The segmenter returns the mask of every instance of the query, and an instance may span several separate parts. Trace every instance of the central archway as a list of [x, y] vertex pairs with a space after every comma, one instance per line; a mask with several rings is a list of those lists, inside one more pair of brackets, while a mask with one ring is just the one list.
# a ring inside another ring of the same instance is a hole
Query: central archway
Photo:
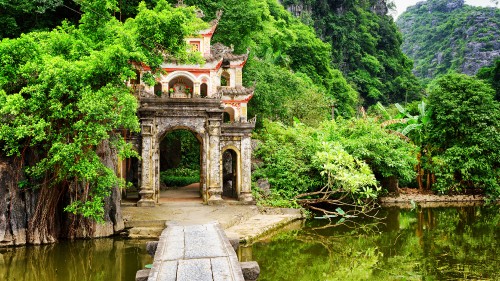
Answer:
[[202, 144], [202, 138], [193, 131], [183, 127], [176, 127], [165, 132], [159, 141], [159, 185], [158, 202], [175, 201], [202, 200], [201, 175], [202, 177], [202, 153], [203, 149]]

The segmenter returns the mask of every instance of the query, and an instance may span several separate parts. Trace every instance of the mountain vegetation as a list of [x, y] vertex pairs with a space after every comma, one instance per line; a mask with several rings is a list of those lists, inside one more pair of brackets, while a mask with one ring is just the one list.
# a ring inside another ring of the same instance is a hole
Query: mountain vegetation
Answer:
[[414, 60], [414, 74], [428, 81], [433, 78], [451, 72], [456, 72], [471, 75], [475, 75], [481, 67], [491, 66], [496, 58], [500, 56], [500, 9], [489, 7], [475, 7], [464, 4], [464, 0], [426, 0], [418, 3], [414, 6], [410, 7], [398, 18], [397, 23], [403, 34], [402, 51]]
[[421, 96], [421, 88], [411, 71], [413, 66], [412, 62], [401, 50], [402, 38], [392, 18], [388, 13], [388, 1], [378, 0], [282, 0], [283, 4], [291, 11], [315, 28], [317, 34], [332, 47], [331, 60], [334, 66], [342, 72], [362, 97], [365, 105], [372, 105], [377, 102], [390, 103], [415, 100]]

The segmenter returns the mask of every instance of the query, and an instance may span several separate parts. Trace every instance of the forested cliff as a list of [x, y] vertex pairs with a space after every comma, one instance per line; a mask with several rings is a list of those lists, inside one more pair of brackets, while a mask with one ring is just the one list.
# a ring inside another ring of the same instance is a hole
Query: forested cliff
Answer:
[[496, 57], [500, 57], [500, 9], [491, 7], [475, 7], [464, 4], [464, 0], [427, 0], [410, 7], [398, 18], [397, 23], [403, 34], [403, 43], [402, 48], [405, 54], [414, 60], [414, 74], [422, 78], [431, 78], [453, 71], [474, 76], [481, 67], [492, 65]]
[[385, 103], [409, 100], [418, 98], [420, 91], [418, 83], [411, 72], [412, 62], [401, 50], [402, 38], [392, 18], [388, 13], [388, 5], [385, 0], [283, 0], [283, 4], [293, 13], [307, 23], [313, 25], [318, 35], [332, 46], [332, 62], [334, 66], [342, 71], [347, 78], [355, 87], [368, 104], [380, 101]]

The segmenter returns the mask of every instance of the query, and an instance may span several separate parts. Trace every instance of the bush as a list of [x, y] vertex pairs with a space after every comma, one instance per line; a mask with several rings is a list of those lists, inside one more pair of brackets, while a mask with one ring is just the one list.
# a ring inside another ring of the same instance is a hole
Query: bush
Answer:
[[190, 184], [200, 182], [200, 174], [199, 170], [195, 170], [186, 168], [176, 168], [160, 172], [160, 176], [161, 182], [162, 182], [169, 187], [181, 187], [186, 186]]
[[416, 147], [383, 130], [377, 123], [370, 120], [360, 119], [326, 121], [318, 128], [312, 128], [296, 122], [293, 126], [286, 126], [278, 122], [265, 121], [261, 135], [255, 136], [263, 142], [255, 152], [255, 156], [263, 161], [253, 174], [255, 179], [262, 178], [268, 179], [272, 189], [271, 201], [276, 201], [275, 194], [290, 200], [301, 194], [318, 191], [326, 186], [341, 193], [348, 194], [350, 199], [371, 198], [378, 196], [379, 189], [375, 176], [384, 177], [394, 176], [408, 180], [415, 178], [414, 167], [417, 163], [416, 156]]

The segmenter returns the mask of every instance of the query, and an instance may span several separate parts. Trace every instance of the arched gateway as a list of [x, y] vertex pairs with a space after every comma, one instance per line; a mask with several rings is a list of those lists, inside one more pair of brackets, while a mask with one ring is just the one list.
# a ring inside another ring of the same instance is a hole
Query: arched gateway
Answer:
[[[204, 30], [194, 37], [186, 39], [188, 44], [197, 47], [192, 50], [200, 51], [207, 62], [203, 65], [180, 65], [175, 62], [165, 62], [162, 66], [167, 74], [160, 77], [155, 86], [149, 87], [138, 79], [129, 81], [130, 87], [134, 88], [140, 102], [139, 114], [141, 125], [141, 135], [137, 142], [140, 150], [141, 160], [139, 175], [140, 199], [137, 206], [153, 206], [158, 202], [160, 187], [160, 143], [165, 134], [176, 129], [186, 129], [194, 133], [200, 142], [201, 167], [200, 172], [200, 192], [204, 202], [211, 204], [222, 202], [223, 191], [232, 197], [242, 201], [252, 201], [251, 188], [251, 134], [255, 124], [247, 120], [247, 104], [253, 95], [253, 89], [247, 89], [242, 86], [242, 70], [248, 55], [233, 55], [230, 49], [220, 44], [210, 45], [210, 39], [219, 21], [215, 20], [209, 29]], [[147, 66], [137, 66], [141, 76], [150, 70]], [[223, 112], [231, 112], [230, 122], [224, 122]], [[230, 185], [227, 190], [223, 189], [225, 183]]]

